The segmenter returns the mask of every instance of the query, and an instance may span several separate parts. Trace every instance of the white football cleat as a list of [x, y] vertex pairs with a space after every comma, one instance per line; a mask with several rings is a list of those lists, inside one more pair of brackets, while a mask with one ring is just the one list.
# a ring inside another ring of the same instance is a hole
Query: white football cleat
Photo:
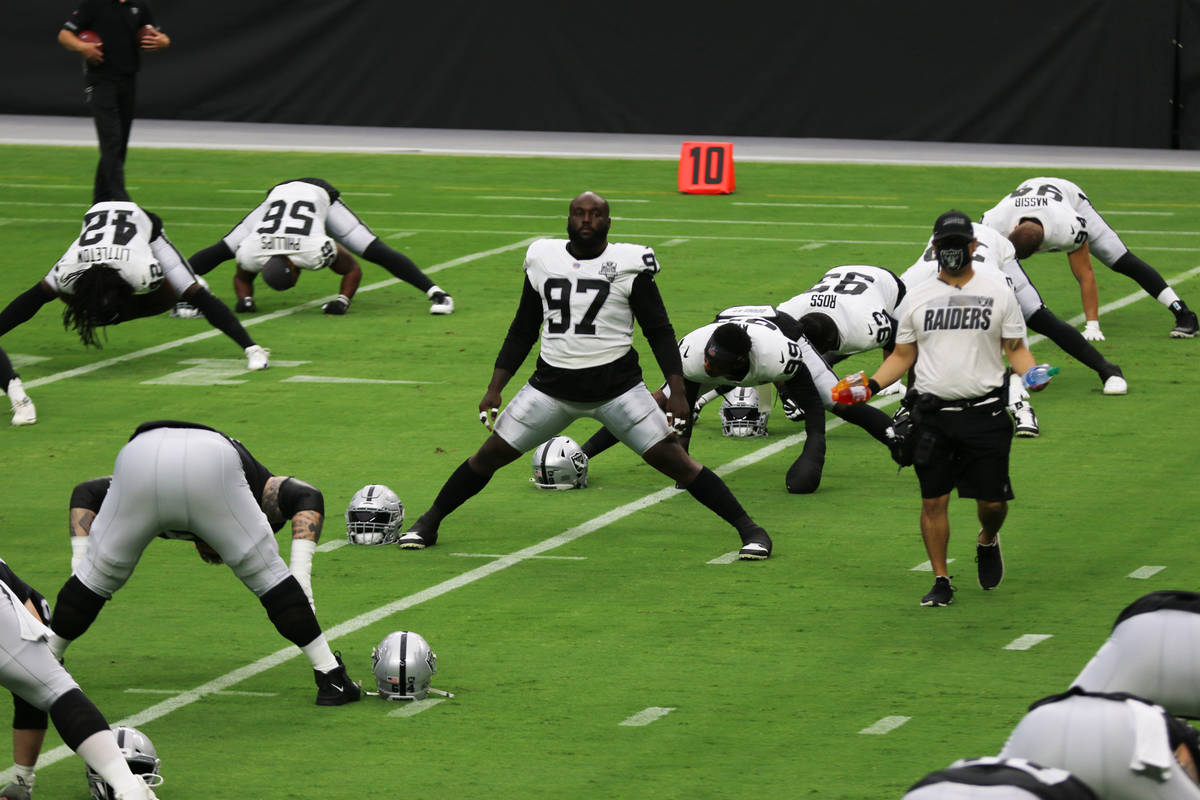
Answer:
[[269, 367], [269, 363], [268, 359], [269, 351], [258, 345], [253, 345], [244, 349], [247, 357], [247, 369], [251, 371], [265, 370]]
[[19, 378], [14, 378], [8, 383], [7, 392], [13, 412], [12, 426], [22, 426], [35, 424], [37, 420], [35, 407], [32, 401], [25, 393], [22, 382]]
[[1103, 394], [1108, 395], [1123, 395], [1127, 394], [1128, 387], [1125, 379], [1119, 375], [1114, 375], [1106, 379], [1103, 386]]
[[1031, 405], [1025, 401], [1020, 401], [1010, 406], [1016, 423], [1015, 436], [1022, 438], [1035, 438], [1039, 436], [1040, 431], [1037, 418]]
[[434, 315], [447, 315], [452, 313], [454, 309], [454, 302], [452, 297], [438, 286], [434, 285], [426, 292], [432, 304], [429, 312]]

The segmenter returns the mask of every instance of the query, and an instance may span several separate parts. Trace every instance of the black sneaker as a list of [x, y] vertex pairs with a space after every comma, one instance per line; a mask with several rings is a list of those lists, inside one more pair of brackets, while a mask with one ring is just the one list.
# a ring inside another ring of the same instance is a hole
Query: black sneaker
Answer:
[[989, 590], [998, 586], [1002, 581], [1004, 574], [1004, 566], [998, 535], [992, 545], [984, 545], [977, 543], [976, 556], [978, 582], [982, 589]]
[[397, 542], [400, 548], [418, 550], [433, 546], [436, 542], [438, 537], [438, 523], [430, 521], [428, 512], [426, 512], [411, 526], [409, 530], [400, 536]]
[[924, 607], [940, 607], [950, 605], [953, 601], [953, 594], [956, 590], [951, 584], [951, 579], [948, 577], [936, 577], [934, 585], [930, 592], [923, 596], [921, 600], [920, 605]]
[[1197, 315], [1194, 311], [1186, 310], [1176, 314], [1176, 325], [1170, 333], [1171, 338], [1195, 338], [1200, 330], [1200, 323], [1198, 323]]
[[766, 560], [772, 553], [772, 542], [769, 536], [762, 527], [756, 525], [741, 534], [743, 545], [738, 554], [740, 560]]
[[318, 689], [316, 704], [322, 706], [335, 706], [357, 701], [361, 699], [361, 689], [349, 677], [339, 652], [335, 652], [334, 656], [338, 665], [334, 670], [324, 673], [313, 670]]

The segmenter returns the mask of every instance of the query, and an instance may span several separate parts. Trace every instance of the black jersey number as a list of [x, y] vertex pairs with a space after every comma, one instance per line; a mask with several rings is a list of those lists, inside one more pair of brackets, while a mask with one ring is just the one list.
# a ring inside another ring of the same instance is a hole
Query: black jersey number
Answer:
[[797, 342], [789, 341], [787, 346], [788, 348], [788, 359], [784, 365], [783, 373], [789, 375], [794, 375], [803, 363], [801, 350]]
[[[567, 332], [571, 327], [571, 307], [572, 281], [565, 278], [548, 278], [543, 285], [543, 295], [549, 308], [558, 312], [558, 319], [548, 321], [547, 333], [559, 334]], [[610, 291], [609, 281], [597, 279], [579, 279], [575, 284], [573, 292], [577, 294], [592, 292], [596, 293], [583, 316], [573, 328], [573, 333], [579, 335], [593, 335], [597, 332], [594, 323]]]
[[867, 274], [850, 271], [843, 274], [835, 271], [826, 274], [818, 284], [810, 289], [809, 292], [820, 293], [830, 291], [836, 294], [855, 295], [862, 294], [869, 288], [869, 284], [875, 282], [875, 278]]
[[113, 245], [126, 246], [137, 234], [137, 225], [129, 218], [133, 211], [128, 210], [114, 210], [110, 221], [109, 211], [105, 211], [86, 213], [84, 219], [85, 227], [79, 239], [79, 246], [92, 246], [104, 240], [106, 228], [111, 228], [112, 232], [111, 239]]
[[306, 236], [311, 233], [315, 221], [316, 205], [309, 201], [295, 201], [289, 206], [284, 200], [276, 200], [271, 203], [262, 219], [262, 223], [256, 232], [262, 234], [276, 234], [285, 218], [294, 222], [283, 229], [284, 234]]
[[[1037, 196], [1049, 196], [1058, 202], [1062, 202], [1064, 198], [1062, 193], [1056, 186], [1049, 184], [1043, 184], [1037, 188]], [[1024, 185], [1013, 191], [1009, 196], [1011, 198], [1018, 198], [1024, 196], [1035, 190], [1032, 185]]]

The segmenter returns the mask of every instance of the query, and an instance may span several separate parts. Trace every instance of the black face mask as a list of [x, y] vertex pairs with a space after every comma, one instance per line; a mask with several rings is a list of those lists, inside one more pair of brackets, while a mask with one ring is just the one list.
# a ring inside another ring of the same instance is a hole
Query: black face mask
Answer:
[[937, 260], [940, 270], [952, 274], [959, 274], [969, 265], [971, 257], [969, 242], [965, 241], [952, 241], [938, 244]]

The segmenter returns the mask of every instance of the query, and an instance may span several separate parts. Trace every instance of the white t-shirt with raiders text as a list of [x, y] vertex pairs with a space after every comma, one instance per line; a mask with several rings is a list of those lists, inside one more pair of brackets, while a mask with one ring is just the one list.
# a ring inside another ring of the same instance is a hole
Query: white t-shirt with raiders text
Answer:
[[778, 309], [798, 320], [810, 313], [824, 313], [833, 320], [839, 331], [840, 345], [830, 354], [849, 355], [875, 349], [888, 343], [893, 332], [895, 310], [899, 301], [900, 287], [894, 274], [883, 268], [866, 265], [837, 266], [827, 271], [820, 281], [808, 290], [780, 304]]
[[527, 278], [542, 299], [543, 317], [540, 339], [540, 358], [552, 366], [565, 369], [580, 369], [608, 364], [624, 356], [632, 346], [634, 318], [629, 299], [634, 280], [640, 273], [657, 274], [659, 267], [652, 248], [630, 243], [611, 243], [594, 259], [578, 260], [567, 251], [567, 239], [543, 239], [534, 242], [527, 250], [524, 266]]
[[940, 278], [925, 281], [911, 288], [898, 308], [897, 344], [915, 343], [918, 351], [914, 372], [914, 389], [946, 400], [973, 398], [984, 395], [1003, 384], [1006, 369], [1001, 350], [1001, 338], [1020, 339], [1025, 336], [1025, 325], [1015, 296], [1002, 273], [980, 269], [976, 271], [963, 287], [952, 286]]
[[153, 223], [149, 215], [134, 203], [127, 201], [105, 201], [94, 205], [85, 213], [81, 233], [43, 280], [58, 294], [74, 295], [74, 283], [84, 271], [98, 264], [105, 264], [116, 270], [136, 294], [146, 294], [155, 290], [166, 280], [178, 295], [197, 280], [187, 263], [161, 231], [155, 236]]

